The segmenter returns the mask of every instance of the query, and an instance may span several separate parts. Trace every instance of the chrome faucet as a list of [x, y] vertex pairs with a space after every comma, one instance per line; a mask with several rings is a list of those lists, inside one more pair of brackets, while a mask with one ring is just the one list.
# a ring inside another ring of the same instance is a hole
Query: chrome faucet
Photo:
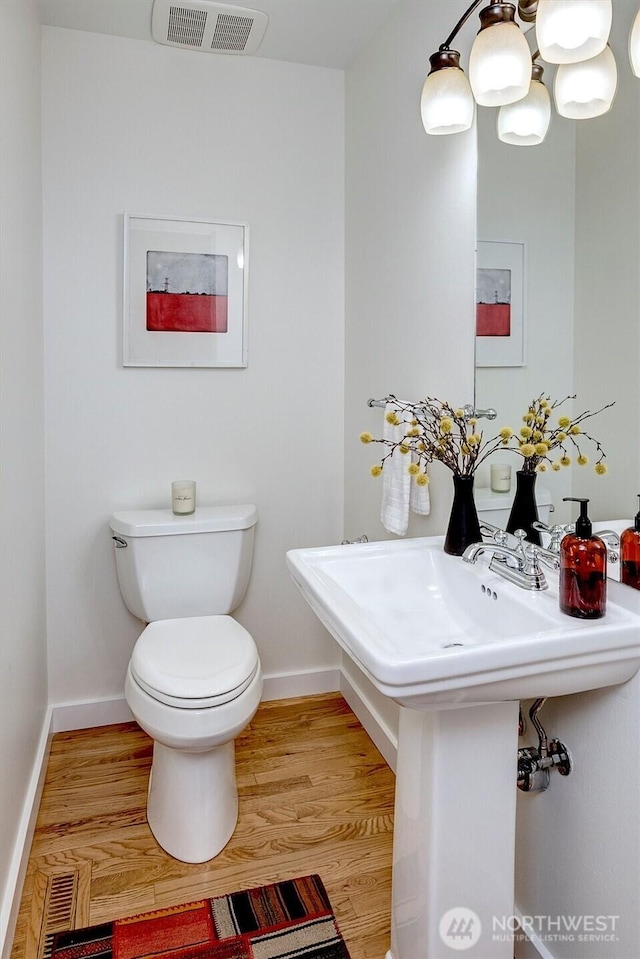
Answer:
[[530, 544], [525, 547], [524, 542], [526, 535], [525, 530], [517, 530], [514, 535], [518, 541], [516, 547], [506, 546], [506, 533], [493, 543], [476, 543], [468, 546], [463, 555], [463, 561], [474, 564], [483, 553], [491, 554], [489, 569], [516, 585], [529, 590], [543, 590], [548, 588], [544, 573], [540, 567], [541, 562], [553, 569], [559, 569], [558, 556], [541, 547]]
[[575, 532], [575, 524], [569, 524], [565, 525], [557, 524], [551, 526], [536, 520], [533, 524], [533, 528], [540, 532], [545, 532], [549, 534], [550, 540], [546, 548], [550, 553], [559, 554], [560, 550], [560, 543], [564, 535]]

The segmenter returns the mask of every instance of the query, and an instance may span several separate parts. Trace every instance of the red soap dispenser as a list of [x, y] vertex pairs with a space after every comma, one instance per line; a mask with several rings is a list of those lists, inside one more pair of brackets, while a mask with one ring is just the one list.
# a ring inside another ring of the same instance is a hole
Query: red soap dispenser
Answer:
[[606, 602], [607, 549], [603, 540], [592, 534], [592, 525], [587, 514], [588, 499], [583, 498], [565, 497], [564, 501], [580, 502], [580, 515], [576, 522], [575, 533], [566, 535], [560, 543], [559, 603], [561, 611], [571, 616], [586, 619], [594, 619], [604, 617]]
[[628, 528], [620, 535], [620, 546], [621, 582], [640, 590], [640, 508], [635, 517], [634, 526]]

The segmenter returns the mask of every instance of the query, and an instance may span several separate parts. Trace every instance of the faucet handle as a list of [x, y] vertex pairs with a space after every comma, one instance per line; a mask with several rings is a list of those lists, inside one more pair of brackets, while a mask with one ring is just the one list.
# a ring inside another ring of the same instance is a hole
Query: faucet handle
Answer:
[[524, 543], [526, 539], [527, 535], [526, 531], [523, 529], [517, 529], [513, 534], [517, 541], [516, 551], [520, 554], [524, 555]]

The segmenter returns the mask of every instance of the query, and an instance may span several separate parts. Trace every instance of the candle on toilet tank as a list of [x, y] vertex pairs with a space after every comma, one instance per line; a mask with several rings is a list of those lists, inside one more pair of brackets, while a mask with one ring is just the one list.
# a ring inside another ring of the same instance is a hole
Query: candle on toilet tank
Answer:
[[174, 514], [179, 515], [187, 515], [191, 514], [195, 511], [196, 481], [186, 480], [172, 482], [172, 509]]
[[492, 464], [490, 468], [491, 482], [491, 489], [496, 492], [509, 492], [511, 485], [511, 466], [506, 464]]

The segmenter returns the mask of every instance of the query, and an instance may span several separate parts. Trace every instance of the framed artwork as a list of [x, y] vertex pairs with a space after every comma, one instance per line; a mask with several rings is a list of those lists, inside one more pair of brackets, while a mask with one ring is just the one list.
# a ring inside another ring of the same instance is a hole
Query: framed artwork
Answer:
[[124, 233], [123, 365], [134, 367], [247, 367], [248, 227], [246, 223], [132, 215], [124, 214]]
[[476, 367], [508, 367], [525, 365], [525, 244], [516, 242], [478, 241], [476, 264]]

